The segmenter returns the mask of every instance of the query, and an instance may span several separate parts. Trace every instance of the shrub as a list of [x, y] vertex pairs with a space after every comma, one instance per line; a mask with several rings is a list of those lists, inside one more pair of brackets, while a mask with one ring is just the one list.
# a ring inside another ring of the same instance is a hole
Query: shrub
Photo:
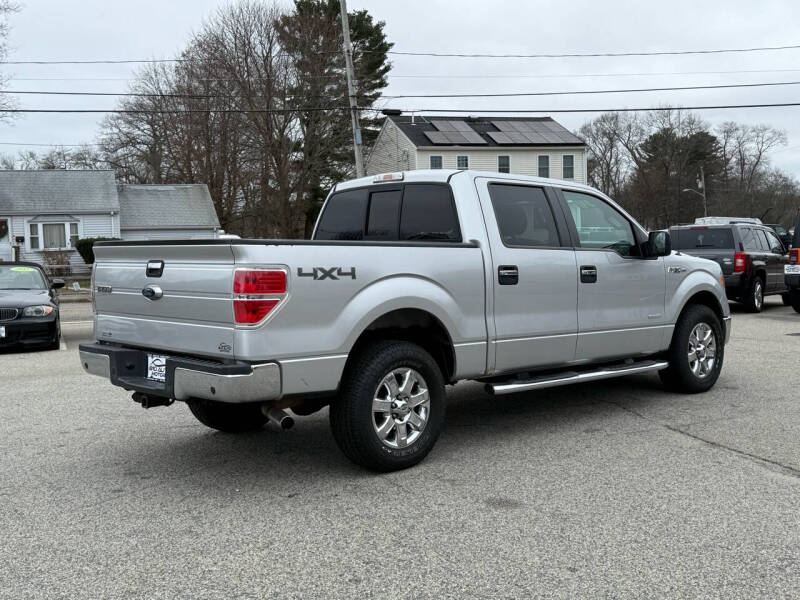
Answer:
[[120, 239], [116, 238], [96, 237], [98, 238], [83, 238], [78, 240], [75, 245], [75, 248], [81, 256], [84, 262], [88, 265], [93, 264], [95, 260], [93, 249], [94, 243], [101, 241]]
[[58, 276], [68, 275], [70, 271], [69, 259], [70, 251], [66, 250], [43, 250], [42, 255], [45, 270], [49, 275]]

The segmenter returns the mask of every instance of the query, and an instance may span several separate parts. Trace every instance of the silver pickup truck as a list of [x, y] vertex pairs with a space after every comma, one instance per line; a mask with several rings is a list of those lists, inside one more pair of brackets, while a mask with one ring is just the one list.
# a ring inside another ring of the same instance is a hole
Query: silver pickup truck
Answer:
[[165, 242], [105, 242], [96, 246], [93, 280], [96, 343], [80, 345], [82, 368], [127, 390], [146, 408], [183, 400], [202, 423], [219, 431], [240, 432], [261, 428], [269, 420], [288, 428], [293, 420], [284, 410], [305, 416], [328, 405], [335, 441], [351, 460], [370, 469], [388, 471], [416, 465], [433, 447], [443, 425], [447, 385], [465, 379], [483, 381], [489, 394], [502, 394], [655, 371], [671, 389], [691, 393], [709, 390], [719, 377], [730, 329], [730, 314], [718, 263], [672, 252], [668, 232], [647, 233], [632, 217], [599, 191], [569, 182], [497, 173], [437, 170], [407, 172], [359, 179], [336, 185], [323, 207], [312, 240], [200, 240]]

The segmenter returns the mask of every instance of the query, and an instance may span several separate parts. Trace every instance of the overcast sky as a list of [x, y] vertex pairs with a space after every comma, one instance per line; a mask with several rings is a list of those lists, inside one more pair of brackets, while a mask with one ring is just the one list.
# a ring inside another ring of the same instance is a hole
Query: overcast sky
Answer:
[[[454, 53], [578, 53], [735, 48], [800, 44], [800, 2], [793, 0], [754, 1], [750, 0], [673, 0], [665, 2], [574, 0], [569, 1], [465, 0], [458, 2], [439, 0], [348, 0], [349, 8], [367, 8], [377, 19], [385, 21], [387, 34], [397, 50]], [[394, 56], [387, 94], [549, 91], [800, 81], [800, 50], [711, 55], [542, 59], [471, 59]], [[10, 60], [67, 60], [172, 58], [179, 52], [208, 15], [227, 2], [211, 0], [22, 0], [22, 11], [12, 17]], [[653, 106], [661, 104], [692, 105], [792, 102], [800, 100], [800, 85], [764, 88], [494, 99], [433, 99], [395, 100], [388, 106], [429, 109], [463, 108], [473, 115], [490, 108], [519, 109], [596, 108]], [[12, 79], [9, 89], [124, 92], [135, 67], [131, 65], [0, 66]], [[22, 143], [21, 147], [0, 145], [0, 152], [14, 152], [31, 144], [73, 144], [96, 140], [99, 115], [26, 115], [22, 116], [9, 126], [0, 126], [0, 143]], [[713, 125], [729, 119], [748, 124], [767, 124], [787, 131], [788, 147], [772, 155], [773, 163], [800, 179], [800, 107], [701, 111], [701, 116]], [[21, 108], [114, 108], [114, 98], [20, 96]], [[570, 129], [576, 129], [594, 114], [549, 114]], [[33, 81], [29, 79], [101, 78], [97, 81]], [[685, 74], [698, 71], [731, 72]]]

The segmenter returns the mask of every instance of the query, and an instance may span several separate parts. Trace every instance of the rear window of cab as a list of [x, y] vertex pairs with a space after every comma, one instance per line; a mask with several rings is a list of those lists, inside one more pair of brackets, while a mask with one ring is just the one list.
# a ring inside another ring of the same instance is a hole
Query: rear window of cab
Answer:
[[462, 240], [457, 214], [450, 186], [436, 183], [410, 183], [399, 186], [381, 186], [336, 192], [328, 199], [314, 236], [314, 240], [428, 241], [447, 242], [458, 242]]

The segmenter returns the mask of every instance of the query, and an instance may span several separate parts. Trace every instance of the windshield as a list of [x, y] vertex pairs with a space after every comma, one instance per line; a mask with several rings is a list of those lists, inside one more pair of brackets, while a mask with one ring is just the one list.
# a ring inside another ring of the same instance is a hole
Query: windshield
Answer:
[[0, 265], [0, 290], [19, 289], [33, 289], [40, 290], [47, 289], [44, 277], [38, 268], [26, 266], [4, 266]]
[[734, 249], [734, 243], [732, 233], [729, 228], [702, 228], [674, 229], [670, 231], [672, 246], [675, 249]]

